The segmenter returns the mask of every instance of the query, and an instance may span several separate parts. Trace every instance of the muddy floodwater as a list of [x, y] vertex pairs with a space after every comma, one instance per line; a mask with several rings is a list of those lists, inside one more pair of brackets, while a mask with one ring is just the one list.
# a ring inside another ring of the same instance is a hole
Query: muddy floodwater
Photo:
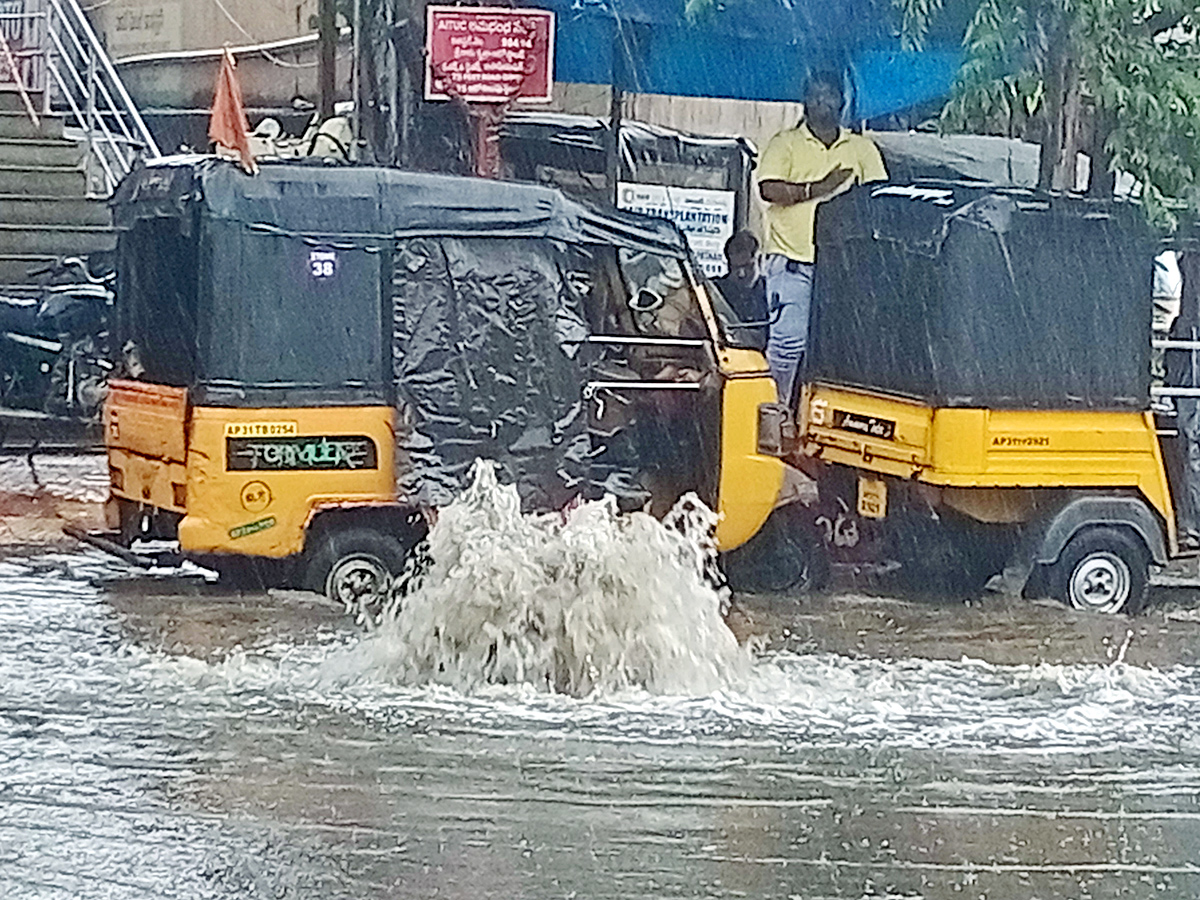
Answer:
[[[40, 898], [742, 897], [1039, 898], [1200, 897], [1200, 671], [1188, 665], [1130, 665], [1116, 647], [1109, 663], [995, 665], [977, 660], [857, 657], [820, 651], [802, 641], [761, 649], [737, 686], [697, 696], [652, 694], [635, 688], [582, 698], [542, 693], [528, 686], [491, 686], [466, 694], [445, 686], [404, 686], [353, 661], [365, 632], [312, 594], [233, 595], [196, 577], [139, 578], [96, 554], [9, 555], [0, 565], [0, 896]], [[939, 612], [949, 632], [978, 610], [944, 608]], [[1007, 609], [991, 625], [999, 639]]]

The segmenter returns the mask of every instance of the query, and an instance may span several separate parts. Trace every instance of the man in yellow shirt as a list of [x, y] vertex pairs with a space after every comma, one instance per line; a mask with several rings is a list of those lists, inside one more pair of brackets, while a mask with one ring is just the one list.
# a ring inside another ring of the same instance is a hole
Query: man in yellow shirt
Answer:
[[869, 139], [840, 127], [844, 99], [840, 73], [818, 71], [810, 76], [804, 94], [804, 119], [794, 128], [777, 133], [768, 144], [759, 165], [759, 188], [761, 197], [770, 204], [765, 215], [764, 268], [770, 322], [767, 358], [782, 401], [792, 403], [796, 374], [806, 348], [815, 255], [814, 228], [816, 205], [858, 184], [887, 180], [887, 173], [878, 149]]

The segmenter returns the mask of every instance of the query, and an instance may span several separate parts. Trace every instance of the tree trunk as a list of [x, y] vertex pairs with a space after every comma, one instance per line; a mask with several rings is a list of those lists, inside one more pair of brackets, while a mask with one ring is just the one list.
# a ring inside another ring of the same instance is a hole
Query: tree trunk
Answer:
[[1061, 153], [1062, 136], [1063, 89], [1067, 59], [1059, 28], [1050, 42], [1050, 50], [1044, 77], [1045, 89], [1044, 124], [1041, 145], [1038, 186], [1042, 190], [1054, 189], [1054, 181]]
[[[465, 101], [424, 101], [424, 37], [428, 0], [363, 0], [363, 124], [364, 156], [382, 165], [398, 166], [405, 169], [470, 175], [478, 162], [469, 107]], [[494, 159], [489, 169], [496, 170]]]
[[1116, 174], [1112, 166], [1112, 155], [1105, 146], [1115, 126], [1111, 113], [1096, 108], [1093, 112], [1093, 123], [1090, 146], [1087, 151], [1092, 158], [1091, 177], [1087, 192], [1089, 196], [1105, 199], [1112, 199], [1115, 189]]
[[1077, 189], [1078, 154], [1086, 147], [1086, 132], [1085, 107], [1080, 76], [1074, 58], [1068, 58], [1064, 73], [1061, 133], [1062, 137], [1053, 185], [1056, 190], [1073, 191]]
[[1084, 107], [1081, 79], [1067, 36], [1067, 28], [1058, 29], [1051, 43], [1045, 79], [1046, 87], [1045, 122], [1040, 158], [1039, 187], [1044, 190], [1071, 191], [1076, 188], [1077, 157], [1082, 147], [1084, 134]]

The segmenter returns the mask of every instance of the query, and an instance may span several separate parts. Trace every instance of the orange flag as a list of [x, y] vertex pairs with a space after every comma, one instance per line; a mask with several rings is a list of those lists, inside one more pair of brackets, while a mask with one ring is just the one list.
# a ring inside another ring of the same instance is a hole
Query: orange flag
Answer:
[[226, 47], [217, 78], [209, 128], [209, 138], [221, 148], [227, 148], [239, 157], [243, 168], [250, 174], [257, 174], [258, 168], [250, 146], [248, 121], [246, 116], [240, 87], [235, 70], [236, 65], [232, 52]]

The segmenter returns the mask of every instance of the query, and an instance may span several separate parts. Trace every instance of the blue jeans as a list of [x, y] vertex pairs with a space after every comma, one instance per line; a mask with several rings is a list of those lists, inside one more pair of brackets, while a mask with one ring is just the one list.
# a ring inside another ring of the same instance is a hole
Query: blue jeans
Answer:
[[792, 260], [778, 254], [770, 254], [764, 260], [764, 270], [770, 326], [766, 354], [771, 373], [776, 382], [781, 402], [791, 403], [797, 373], [806, 349], [808, 332], [814, 265]]

